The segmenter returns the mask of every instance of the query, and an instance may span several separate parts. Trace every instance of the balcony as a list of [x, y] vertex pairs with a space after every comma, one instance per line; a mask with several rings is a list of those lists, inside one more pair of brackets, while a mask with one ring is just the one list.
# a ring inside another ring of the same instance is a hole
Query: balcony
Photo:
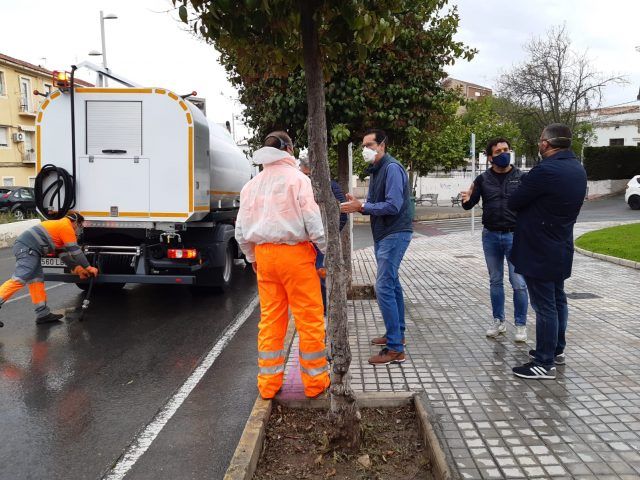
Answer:
[[19, 115], [30, 116], [35, 116], [36, 114], [34, 110], [33, 104], [26, 99], [24, 98], [20, 98], [18, 99], [19, 105]]
[[22, 162], [26, 164], [34, 164], [36, 161], [36, 156], [35, 151], [28, 151], [30, 152], [26, 152], [22, 153]]

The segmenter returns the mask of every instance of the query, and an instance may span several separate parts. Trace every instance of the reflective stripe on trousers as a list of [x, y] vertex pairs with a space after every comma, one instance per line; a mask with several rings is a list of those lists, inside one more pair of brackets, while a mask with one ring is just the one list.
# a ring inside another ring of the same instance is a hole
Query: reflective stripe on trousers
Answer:
[[330, 385], [326, 359], [325, 344], [325, 328], [320, 283], [315, 267], [315, 250], [309, 242], [294, 245], [276, 244], [267, 244], [257, 245], [255, 250], [258, 267], [258, 286], [261, 309], [261, 319], [259, 325], [258, 343], [259, 359], [258, 387], [262, 398], [272, 398], [282, 386], [285, 360], [283, 351], [290, 307], [294, 318], [300, 341], [300, 357], [301, 375], [304, 386], [305, 395], [312, 397], [321, 393]]

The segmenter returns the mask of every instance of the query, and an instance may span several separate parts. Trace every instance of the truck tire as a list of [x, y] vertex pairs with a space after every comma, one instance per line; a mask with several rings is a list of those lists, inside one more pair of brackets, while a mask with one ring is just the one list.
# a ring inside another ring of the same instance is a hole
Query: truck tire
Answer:
[[221, 293], [227, 291], [232, 283], [234, 270], [233, 269], [235, 262], [235, 249], [232, 239], [226, 243], [224, 254], [224, 265], [200, 273], [196, 275], [196, 284], [191, 287], [192, 292], [197, 293], [207, 293], [212, 292]]
[[231, 284], [233, 277], [235, 261], [235, 254], [233, 242], [229, 241], [226, 246], [224, 256], [224, 265], [216, 270], [216, 284], [218, 291], [224, 292], [228, 290]]
[[638, 195], [631, 195], [633, 196], [629, 197], [628, 203], [629, 207], [633, 210], [640, 210], [640, 196]]

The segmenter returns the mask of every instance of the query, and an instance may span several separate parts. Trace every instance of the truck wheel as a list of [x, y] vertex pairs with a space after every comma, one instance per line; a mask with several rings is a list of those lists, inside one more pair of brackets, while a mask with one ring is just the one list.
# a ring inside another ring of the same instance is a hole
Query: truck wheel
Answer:
[[629, 199], [628, 201], [629, 207], [633, 210], [640, 210], [640, 196], [638, 195], [632, 195]]
[[233, 277], [234, 255], [234, 251], [233, 247], [232, 242], [228, 242], [225, 252], [225, 261], [224, 266], [220, 270], [219, 277], [219, 287], [224, 290], [230, 286]]

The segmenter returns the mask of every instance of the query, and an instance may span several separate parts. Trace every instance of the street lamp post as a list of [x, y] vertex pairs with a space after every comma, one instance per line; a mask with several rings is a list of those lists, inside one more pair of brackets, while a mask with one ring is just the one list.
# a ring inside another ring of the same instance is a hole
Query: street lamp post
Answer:
[[[101, 50], [103, 68], [108, 71], [106, 46], [105, 33], [104, 21], [111, 19], [118, 19], [117, 15], [111, 13], [111, 14], [104, 15], [103, 11], [101, 9], [100, 14], [101, 41], [102, 47], [102, 52]], [[103, 85], [108, 87], [108, 80], [105, 76], [104, 79], [101, 75]]]

